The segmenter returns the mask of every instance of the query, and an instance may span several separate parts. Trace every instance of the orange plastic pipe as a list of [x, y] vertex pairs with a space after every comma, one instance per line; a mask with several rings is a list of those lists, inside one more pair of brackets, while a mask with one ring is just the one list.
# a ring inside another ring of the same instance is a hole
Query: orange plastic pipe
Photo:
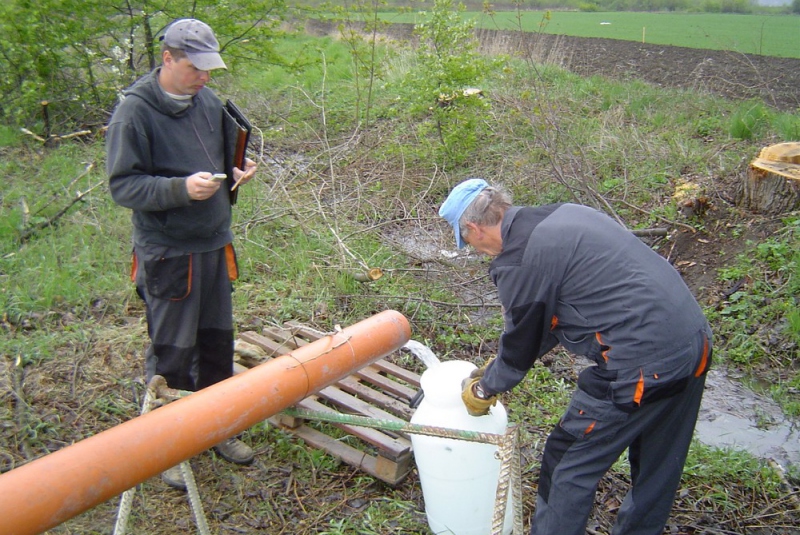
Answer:
[[8, 472], [0, 476], [0, 531], [5, 535], [25, 535], [41, 533], [210, 448], [221, 441], [241, 432], [401, 347], [410, 339], [409, 321], [401, 314], [390, 310], [378, 314], [235, 376]]

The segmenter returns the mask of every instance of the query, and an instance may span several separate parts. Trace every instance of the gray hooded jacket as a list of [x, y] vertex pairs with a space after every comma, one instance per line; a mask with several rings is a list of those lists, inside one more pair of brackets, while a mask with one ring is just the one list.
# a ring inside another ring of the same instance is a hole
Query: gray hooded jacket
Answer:
[[179, 253], [207, 252], [221, 248], [232, 241], [230, 203], [227, 191], [221, 187], [212, 198], [202, 201], [190, 200], [186, 186], [186, 177], [200, 171], [224, 172], [224, 156], [221, 101], [210, 89], [204, 88], [193, 98], [188, 108], [183, 107], [160, 88], [157, 68], [124, 92], [124, 99], [117, 107], [109, 123], [107, 134], [107, 169], [111, 194], [115, 202], [133, 210], [134, 244], [141, 248], [164, 246], [175, 248]]

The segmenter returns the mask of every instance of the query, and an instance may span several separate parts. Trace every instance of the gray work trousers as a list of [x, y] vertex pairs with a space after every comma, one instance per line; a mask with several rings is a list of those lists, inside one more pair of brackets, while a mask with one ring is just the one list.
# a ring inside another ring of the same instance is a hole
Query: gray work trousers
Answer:
[[136, 251], [136, 268], [135, 279], [138, 292], [145, 302], [148, 328], [151, 344], [146, 353], [145, 368], [147, 382], [155, 375], [163, 376], [171, 388], [194, 391], [231, 377], [233, 373], [233, 350], [232, 285], [228, 268], [233, 248], [226, 257], [226, 248], [208, 252], [169, 256], [169, 248], [161, 250]]
[[559, 423], [548, 438], [544, 451], [535, 512], [532, 520], [531, 535], [584, 535], [599, 481], [627, 448], [631, 469], [631, 486], [618, 512], [612, 535], [661, 535], [669, 516], [693, 434], [702, 396], [711, 353], [710, 342], [706, 339], [705, 353], [701, 348], [697, 354], [701, 368], [686, 381], [685, 387], [679, 392], [642, 405], [634, 410], [623, 410], [609, 399], [599, 399], [580, 389], [576, 390], [568, 408]]

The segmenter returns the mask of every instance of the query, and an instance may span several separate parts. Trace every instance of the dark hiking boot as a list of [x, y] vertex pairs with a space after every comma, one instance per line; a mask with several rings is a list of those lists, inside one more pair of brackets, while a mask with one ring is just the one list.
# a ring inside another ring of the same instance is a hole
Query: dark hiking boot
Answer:
[[241, 441], [236, 438], [230, 438], [214, 446], [216, 452], [227, 461], [238, 464], [248, 464], [252, 462], [254, 458], [254, 453], [252, 449]]
[[186, 485], [182, 470], [181, 465], [177, 465], [163, 472], [161, 476], [162, 481], [171, 487], [181, 490], [186, 490]]

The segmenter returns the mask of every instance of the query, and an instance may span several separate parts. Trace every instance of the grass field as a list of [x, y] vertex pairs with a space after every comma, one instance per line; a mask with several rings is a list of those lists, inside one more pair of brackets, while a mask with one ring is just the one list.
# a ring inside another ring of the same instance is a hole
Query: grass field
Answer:
[[[378, 53], [369, 122], [364, 119], [366, 81], [354, 75], [354, 58], [345, 39], [289, 37], [277, 47], [281, 54], [306, 68], [290, 70], [267, 61], [211, 79], [217, 95], [237, 101], [256, 127], [250, 154], [260, 163], [257, 177], [242, 190], [233, 214], [240, 273], [233, 296], [236, 331], [258, 331], [292, 320], [328, 333], [390, 307], [404, 313], [413, 324], [413, 338], [430, 346], [442, 360], [465, 359], [481, 362], [496, 349], [503, 322], [484, 258], [464, 250], [453, 259], [453, 234], [436, 211], [452, 184], [472, 175], [499, 180], [521, 205], [575, 200], [608, 207], [630, 228], [669, 227], [669, 237], [647, 239], [682, 272], [709, 314], [715, 333], [715, 366], [763, 386], [795, 416], [800, 415], [800, 381], [795, 354], [800, 342], [796, 297], [800, 292], [800, 221], [796, 213], [783, 218], [747, 212], [729, 202], [749, 159], [774, 140], [800, 139], [795, 115], [775, 113], [765, 105], [723, 99], [712, 94], [595, 76], [586, 78], [551, 65], [533, 68], [520, 58], [482, 64], [472, 84], [488, 88], [481, 107], [461, 100], [443, 108], [418, 108], [438, 97], [418, 74], [434, 72], [432, 60], [403, 45]], [[17, 130], [0, 127], [0, 172], [5, 177], [0, 212], [0, 478], [4, 472], [137, 417], [143, 399], [143, 356], [148, 343], [144, 308], [130, 282], [130, 211], [114, 203], [108, 192], [103, 135], [85, 136], [45, 146]], [[278, 535], [429, 535], [417, 471], [393, 488], [269, 425], [258, 424], [244, 433], [258, 455], [249, 467], [235, 467], [210, 452], [191, 459], [211, 533]], [[667, 532], [684, 532], [700, 525], [706, 533], [790, 534], [797, 525], [798, 469], [782, 477], [774, 466], [739, 451], [718, 450], [694, 443]], [[542, 445], [569, 399], [578, 362], [562, 352], [535, 366], [529, 378], [502, 401], [521, 432], [522, 510], [527, 520], [534, 506]], [[181, 535], [194, 532], [188, 500], [153, 477], [140, 485], [132, 506], [130, 534]], [[607, 534], [627, 486], [629, 468], [619, 462], [602, 482], [590, 525]], [[111, 534], [119, 504], [114, 498], [48, 531], [50, 535]], [[681, 190], [707, 194], [712, 203], [707, 213], [686, 215], [675, 195]], [[478, 59], [453, 46], [440, 52], [465, 60], [450, 67], [458, 75]], [[355, 276], [378, 266], [385, 276], [366, 284]], [[367, 447], [337, 431], [337, 443]], [[403, 366], [420, 372], [420, 363], [408, 358]], [[772, 426], [765, 411], [758, 425]]]
[[[573, 36], [607, 38], [704, 49], [727, 50], [744, 53], [783, 57], [800, 58], [800, 17], [789, 15], [759, 15], [615, 12], [594, 13], [550, 11], [550, 20], [545, 20], [545, 12], [538, 11], [510, 12], [497, 12], [492, 16], [479, 12], [465, 12], [463, 16], [475, 19], [480, 27], [503, 30], [518, 29]], [[383, 13], [381, 19], [395, 23], [416, 23], [424, 20], [424, 14], [416, 13]]]

